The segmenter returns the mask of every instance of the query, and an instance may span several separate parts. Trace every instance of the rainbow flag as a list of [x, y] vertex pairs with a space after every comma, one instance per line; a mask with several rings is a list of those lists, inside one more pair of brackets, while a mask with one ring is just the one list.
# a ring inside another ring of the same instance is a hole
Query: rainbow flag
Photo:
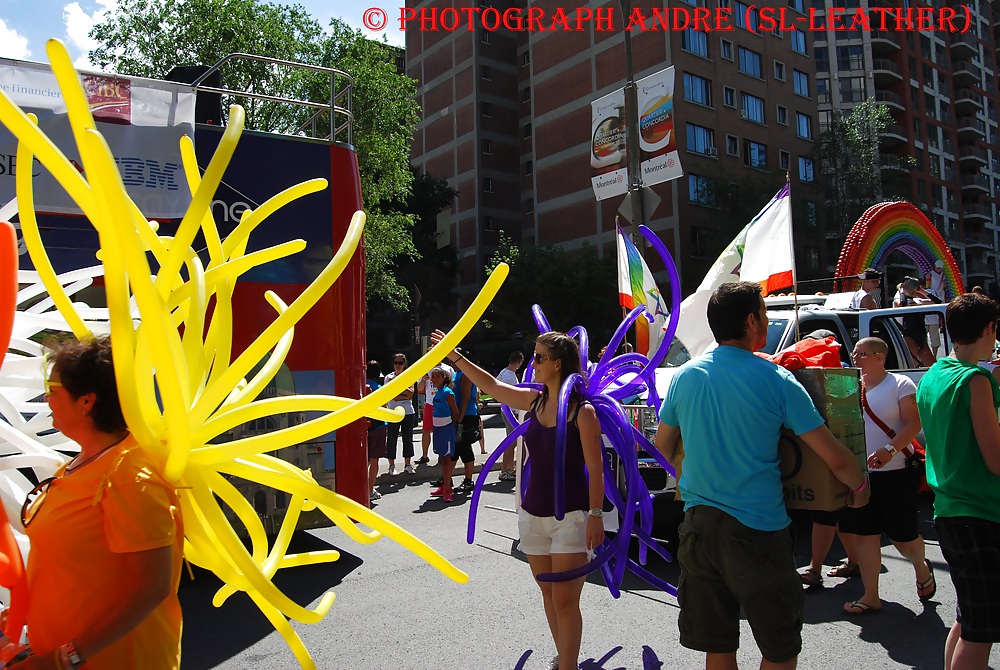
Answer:
[[616, 224], [617, 230], [618, 274], [619, 300], [622, 306], [630, 310], [639, 305], [645, 305], [648, 311], [654, 318], [653, 324], [644, 318], [636, 320], [637, 337], [636, 342], [636, 351], [648, 357], [657, 349], [665, 331], [666, 322], [669, 315], [666, 306], [650, 270], [643, 260], [634, 244], [624, 232], [620, 226]]

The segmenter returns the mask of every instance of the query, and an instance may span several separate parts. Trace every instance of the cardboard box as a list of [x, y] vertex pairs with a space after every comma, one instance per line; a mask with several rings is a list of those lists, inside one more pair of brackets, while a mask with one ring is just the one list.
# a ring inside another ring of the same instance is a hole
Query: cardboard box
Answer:
[[[859, 370], [847, 368], [806, 368], [792, 372], [809, 394], [833, 435], [852, 452], [862, 469], [866, 468], [865, 426], [860, 401]], [[832, 511], [845, 507], [849, 488], [839, 481], [815, 452], [789, 431], [784, 430], [779, 442], [780, 469], [786, 508]]]

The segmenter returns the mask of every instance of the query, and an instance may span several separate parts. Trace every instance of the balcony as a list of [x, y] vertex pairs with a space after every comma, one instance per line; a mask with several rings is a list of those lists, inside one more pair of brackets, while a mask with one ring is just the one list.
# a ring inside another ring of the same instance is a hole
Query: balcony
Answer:
[[985, 166], [988, 162], [987, 152], [983, 147], [971, 145], [960, 146], [959, 153], [959, 160], [963, 167], [974, 165]]
[[899, 82], [903, 79], [900, 67], [895, 63], [889, 60], [888, 59], [874, 59], [872, 63], [872, 72], [876, 86], [890, 86]]
[[974, 233], [966, 233], [965, 243], [967, 248], [983, 248], [992, 249], [994, 248], [992, 235], [985, 232], [978, 232]]
[[969, 114], [982, 110], [982, 97], [979, 93], [967, 88], [956, 90], [954, 98], [954, 109], [960, 114]]
[[881, 134], [881, 137], [883, 145], [888, 147], [907, 142], [906, 131], [900, 124], [893, 123], [886, 127]]
[[891, 91], [881, 90], [876, 90], [874, 94], [875, 101], [879, 104], [887, 106], [891, 112], [903, 112], [906, 108], [904, 104], [903, 98], [899, 95]]
[[962, 116], [957, 119], [956, 126], [956, 131], [960, 140], [980, 140], [985, 139], [986, 125], [984, 121], [978, 118], [971, 116]]
[[971, 61], [959, 61], [953, 63], [953, 67], [952, 78], [955, 86], [961, 87], [966, 86], [979, 86], [982, 81], [982, 71], [978, 64]]
[[[900, 50], [901, 47], [897, 33], [887, 31], [873, 30], [871, 33], [871, 47], [873, 56], [881, 56], [888, 55]], [[872, 6], [871, 1], [868, 5]]]
[[[979, 54], [979, 44], [971, 35], [965, 34], [954, 34], [951, 45], [951, 58], [975, 56]], [[994, 10], [994, 16], [997, 14]]]
[[985, 194], [989, 194], [989, 179], [984, 175], [964, 175], [961, 180], [963, 193], [973, 193], [979, 191]]
[[879, 153], [879, 165], [882, 170], [894, 170], [909, 173], [911, 170], [911, 165], [904, 157], [893, 154], [885, 154]]
[[967, 263], [967, 276], [969, 277], [978, 276], [992, 278], [994, 277], [994, 269], [992, 265], [982, 261], [975, 261], [969, 260]]
[[964, 219], [968, 221], [975, 220], [980, 220], [989, 223], [992, 219], [991, 207], [984, 204], [974, 202], [967, 204], [963, 203], [962, 210], [962, 215]]

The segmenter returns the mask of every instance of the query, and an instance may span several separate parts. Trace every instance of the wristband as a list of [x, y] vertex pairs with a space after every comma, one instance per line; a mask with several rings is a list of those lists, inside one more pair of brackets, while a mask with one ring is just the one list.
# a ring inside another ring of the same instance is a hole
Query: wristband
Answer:
[[[464, 356], [462, 356], [459, 352], [458, 356], [458, 360], [464, 360]], [[453, 362], [458, 362], [454, 359], [454, 355], [453, 358], [452, 356]], [[453, 353], [455, 353], [454, 351]]]
[[853, 494], [857, 494], [863, 492], [867, 487], [868, 483], [868, 479], [866, 477], [858, 488], [850, 490]]

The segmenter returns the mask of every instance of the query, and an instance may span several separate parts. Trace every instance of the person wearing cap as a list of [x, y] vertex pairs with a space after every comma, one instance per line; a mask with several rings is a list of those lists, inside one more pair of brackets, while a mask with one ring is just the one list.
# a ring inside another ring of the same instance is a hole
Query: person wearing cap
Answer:
[[853, 309], [876, 309], [878, 305], [873, 294], [878, 290], [881, 280], [882, 274], [873, 268], [867, 268], [862, 274], [862, 286], [853, 296], [849, 307]]
[[[902, 331], [909, 350], [914, 360], [919, 367], [929, 367], [936, 359], [930, 348], [925, 328], [924, 314], [902, 316]], [[917, 278], [907, 276], [898, 287], [899, 291], [893, 304], [894, 308], [931, 303], [940, 304], [942, 300], [924, 289]]]
[[[932, 294], [943, 301], [945, 297], [945, 276], [943, 272], [944, 264], [943, 260], [937, 259], [934, 264], [932, 272], [928, 273], [925, 278], [928, 293]], [[943, 324], [940, 315], [930, 314], [925, 317], [925, 325], [930, 341], [930, 348], [935, 360], [938, 358], [938, 351], [941, 346], [941, 332]]]

